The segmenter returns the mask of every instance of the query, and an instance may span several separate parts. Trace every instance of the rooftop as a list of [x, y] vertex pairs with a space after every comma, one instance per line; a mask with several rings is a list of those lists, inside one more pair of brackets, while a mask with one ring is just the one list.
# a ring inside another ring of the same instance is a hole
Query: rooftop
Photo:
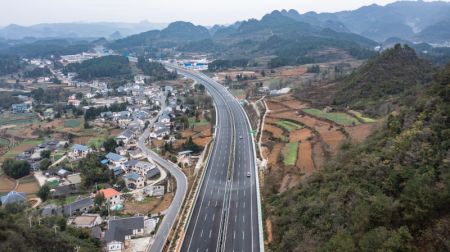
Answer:
[[133, 234], [133, 230], [139, 229], [143, 229], [144, 227], [144, 219], [143, 215], [138, 217], [134, 217], [118, 219], [113, 219], [108, 221], [108, 229], [105, 233], [105, 237], [104, 237], [106, 242], [117, 241], [124, 242], [125, 240], [125, 236], [131, 235]]
[[120, 195], [120, 193], [114, 189], [112, 188], [106, 188], [108, 189], [103, 189], [99, 191], [99, 193], [103, 193], [104, 197], [108, 199], [117, 195]]

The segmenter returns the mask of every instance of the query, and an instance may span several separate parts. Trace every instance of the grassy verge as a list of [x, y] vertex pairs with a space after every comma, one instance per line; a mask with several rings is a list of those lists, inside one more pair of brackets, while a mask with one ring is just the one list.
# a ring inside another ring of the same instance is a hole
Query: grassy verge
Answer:
[[303, 128], [302, 126], [296, 123], [289, 121], [285, 120], [281, 120], [277, 122], [277, 125], [285, 129], [290, 132], [291, 131]]
[[291, 166], [296, 164], [298, 150], [298, 146], [299, 146], [298, 142], [291, 142], [286, 144], [284, 152], [284, 164], [287, 166]]
[[346, 126], [357, 125], [361, 123], [355, 118], [347, 114], [338, 112], [327, 113], [321, 110], [313, 108], [307, 108], [301, 110], [306, 113], [316, 117], [325, 119], [330, 120], [340, 125]]

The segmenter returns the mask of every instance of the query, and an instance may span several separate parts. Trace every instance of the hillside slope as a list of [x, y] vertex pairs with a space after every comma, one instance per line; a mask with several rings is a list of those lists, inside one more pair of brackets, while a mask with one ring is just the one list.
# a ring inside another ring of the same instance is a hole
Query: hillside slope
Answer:
[[403, 93], [425, 85], [431, 80], [431, 65], [425, 61], [418, 58], [414, 50], [408, 46], [402, 46], [398, 43], [394, 48], [386, 50], [377, 57], [371, 60], [351, 75], [343, 80], [338, 86], [335, 94], [333, 103], [336, 105], [347, 105], [352, 108], [364, 110], [372, 114], [385, 114], [391, 110], [397, 99]]
[[[450, 150], [450, 65], [425, 85], [421, 85], [409, 97], [397, 100], [398, 112], [389, 115], [381, 129], [361, 144], [357, 145], [346, 144], [340, 151], [337, 157], [303, 184], [282, 194], [266, 199], [266, 214], [273, 222], [273, 241], [269, 246], [272, 251], [448, 251], [448, 236], [450, 228]], [[410, 73], [408, 69], [411, 65], [401, 65], [402, 57], [393, 57], [392, 52], [388, 52], [380, 58], [387, 63], [393, 60], [400, 60], [390, 65], [397, 66], [396, 70]], [[366, 74], [379, 70], [377, 64], [367, 64]], [[386, 89], [396, 91], [397, 82], [387, 83]], [[402, 48], [400, 52], [410, 59], [409, 49]], [[426, 66], [418, 65], [416, 70], [426, 71]], [[413, 75], [410, 80], [414, 81], [417, 75]]]

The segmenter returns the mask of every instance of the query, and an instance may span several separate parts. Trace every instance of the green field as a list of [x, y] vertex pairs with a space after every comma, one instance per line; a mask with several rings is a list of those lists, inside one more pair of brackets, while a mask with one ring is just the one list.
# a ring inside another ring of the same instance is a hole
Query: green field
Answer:
[[290, 132], [291, 131], [303, 128], [303, 126], [299, 124], [290, 121], [284, 120], [280, 120], [282, 121], [278, 121], [277, 124], [279, 126]]
[[64, 120], [64, 127], [67, 128], [77, 128], [81, 126], [81, 119], [66, 119], [68, 120]]
[[302, 111], [313, 116], [329, 120], [334, 122], [340, 125], [346, 126], [357, 125], [361, 123], [355, 118], [347, 114], [339, 112], [326, 113], [321, 110], [313, 108], [305, 108], [307, 109], [302, 109]]
[[284, 164], [287, 166], [292, 166], [296, 164], [298, 149], [299, 145], [298, 142], [290, 142], [285, 146], [284, 153]]
[[0, 126], [4, 125], [13, 124], [15, 125], [28, 124], [35, 122], [37, 119], [36, 115], [33, 113], [20, 113], [16, 114], [8, 113], [2, 113], [4, 114], [0, 114]]
[[188, 119], [189, 121], [189, 125], [191, 128], [194, 124], [194, 127], [198, 126], [202, 126], [210, 124], [209, 123], [206, 119], [202, 119], [198, 121], [195, 120], [195, 117], [192, 117]]
[[377, 120], [368, 117], [364, 117], [361, 112], [355, 111], [348, 111], [356, 117], [361, 120], [365, 123], [371, 123], [376, 121]]

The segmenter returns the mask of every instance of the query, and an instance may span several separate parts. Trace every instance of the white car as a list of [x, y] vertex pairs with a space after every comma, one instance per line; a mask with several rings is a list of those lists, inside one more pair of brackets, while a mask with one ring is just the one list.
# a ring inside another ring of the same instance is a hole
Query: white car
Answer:
[[247, 177], [250, 177], [251, 175], [251, 173], [249, 172], [247, 172]]

